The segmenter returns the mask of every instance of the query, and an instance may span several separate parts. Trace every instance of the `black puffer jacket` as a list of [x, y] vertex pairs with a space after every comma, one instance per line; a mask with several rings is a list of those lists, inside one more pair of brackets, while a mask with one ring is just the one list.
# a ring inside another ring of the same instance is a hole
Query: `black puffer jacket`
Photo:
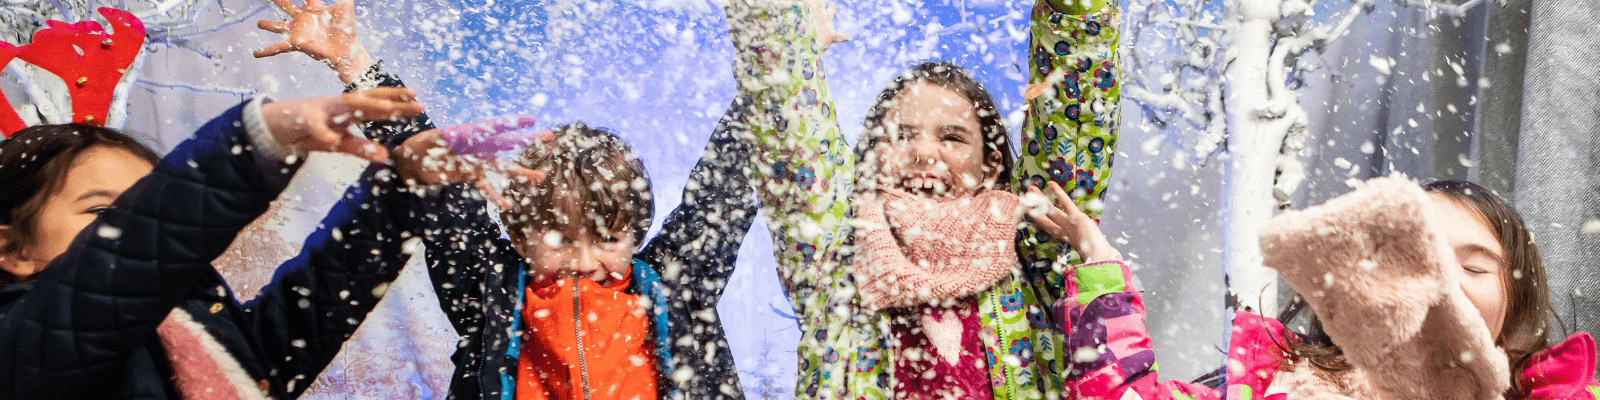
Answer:
[[[693, 169], [680, 206], [672, 211], [657, 234], [635, 256], [635, 267], [653, 267], [661, 279], [659, 288], [629, 288], [630, 293], [652, 292], [662, 294], [666, 307], [666, 334], [670, 365], [657, 365], [659, 394], [665, 399], [744, 398], [734, 363], [716, 307], [734, 267], [737, 251], [757, 211], [747, 170], [748, 148], [734, 133], [745, 128], [737, 101], [719, 124], [698, 164]], [[451, 399], [499, 399], [514, 382], [518, 358], [507, 350], [514, 343], [518, 301], [521, 290], [518, 274], [530, 272], [526, 263], [503, 237], [480, 195], [463, 185], [445, 188], [442, 200], [426, 213], [430, 225], [424, 237], [430, 270], [439, 302], [463, 339], [453, 359], [457, 367], [449, 390]]]
[[[394, 279], [405, 261], [398, 254], [410, 228], [395, 224], [413, 220], [415, 196], [398, 190], [386, 169], [370, 167], [307, 240], [301, 254], [280, 267], [274, 281], [253, 301], [240, 305], [212, 264], [244, 226], [261, 215], [285, 187], [288, 169], [275, 160], [257, 155], [243, 126], [243, 104], [215, 118], [161, 160], [152, 173], [131, 187], [32, 282], [5, 288], [0, 297], [0, 398], [13, 399], [177, 399], [173, 370], [155, 329], [175, 309], [188, 313], [234, 361], [264, 398], [296, 398], [326, 365], [382, 295], [373, 289]], [[96, 234], [110, 226], [121, 235]]]

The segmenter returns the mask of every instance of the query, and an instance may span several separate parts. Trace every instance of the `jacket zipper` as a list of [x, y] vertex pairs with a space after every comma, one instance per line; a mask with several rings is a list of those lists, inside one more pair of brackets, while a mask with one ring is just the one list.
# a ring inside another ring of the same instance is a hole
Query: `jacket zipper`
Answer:
[[581, 327], [581, 318], [579, 296], [579, 288], [577, 280], [573, 278], [573, 290], [574, 321], [577, 350], [579, 357], [582, 386], [585, 400], [590, 400], [590, 387], [589, 378], [586, 365], [586, 358], [584, 354], [583, 337], [584, 333]]

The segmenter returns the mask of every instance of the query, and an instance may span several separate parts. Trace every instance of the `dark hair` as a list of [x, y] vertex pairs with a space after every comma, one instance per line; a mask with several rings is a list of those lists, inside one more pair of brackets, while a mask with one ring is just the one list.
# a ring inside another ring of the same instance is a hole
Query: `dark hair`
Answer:
[[[0, 225], [9, 225], [10, 229], [0, 230], [0, 255], [16, 254], [33, 244], [38, 214], [47, 199], [64, 185], [67, 172], [81, 153], [91, 148], [103, 146], [127, 151], [153, 164], [158, 162], [159, 156], [143, 144], [125, 134], [109, 128], [79, 124], [54, 124], [29, 127], [18, 131], [0, 143]], [[26, 279], [0, 269], [0, 284], [16, 283]]]
[[[1502, 286], [1507, 295], [1506, 317], [1494, 344], [1505, 351], [1512, 367], [1512, 382], [1507, 394], [1507, 398], [1524, 397], [1526, 389], [1517, 380], [1526, 361], [1538, 352], [1549, 348], [1547, 317], [1552, 314], [1545, 271], [1538, 248], [1524, 222], [1515, 209], [1488, 189], [1470, 182], [1451, 180], [1440, 180], [1422, 186], [1426, 192], [1443, 196], [1476, 212], [1480, 219], [1495, 235], [1506, 257], [1506, 273], [1501, 275]], [[1295, 355], [1306, 358], [1316, 368], [1326, 371], [1344, 371], [1352, 367], [1344, 361], [1342, 352], [1325, 333], [1319, 320], [1311, 313], [1306, 334], [1288, 344]], [[1297, 294], [1280, 315], [1282, 321], [1290, 321], [1309, 308], [1305, 300]]]
[[612, 131], [604, 128], [592, 128], [578, 122], [554, 129], [554, 138], [550, 142], [529, 147], [517, 160], [523, 166], [546, 173], [546, 179], [541, 182], [512, 184], [508, 189], [506, 198], [513, 203], [512, 209], [502, 212], [501, 217], [508, 231], [525, 239], [533, 232], [582, 223], [571, 218], [581, 218], [588, 221], [588, 227], [597, 235], [605, 235], [621, 239], [623, 231], [631, 235], [637, 245], [641, 245], [653, 219], [653, 201], [649, 179], [643, 163], [633, 149]]
[[864, 161], [868, 151], [873, 147], [875, 141], [883, 137], [883, 121], [896, 98], [909, 87], [921, 82], [938, 86], [957, 93], [973, 103], [976, 117], [979, 123], [984, 146], [983, 163], [986, 173], [998, 171], [1001, 178], [994, 183], [996, 189], [1007, 189], [1014, 157], [1006, 130], [992, 96], [985, 87], [974, 79], [969, 71], [948, 61], [921, 63], [901, 73], [876, 98], [864, 121], [863, 137], [856, 146], [856, 159]]

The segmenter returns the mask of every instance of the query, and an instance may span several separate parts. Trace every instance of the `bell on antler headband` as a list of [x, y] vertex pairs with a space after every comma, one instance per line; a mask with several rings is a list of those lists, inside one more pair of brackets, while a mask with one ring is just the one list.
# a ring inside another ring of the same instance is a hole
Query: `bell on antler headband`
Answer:
[[[0, 41], [0, 67], [15, 59], [25, 61], [57, 76], [65, 82], [72, 104], [72, 118], [70, 122], [101, 126], [105, 124], [120, 81], [139, 54], [146, 37], [144, 24], [130, 12], [109, 8], [98, 8], [99, 13], [111, 24], [113, 31], [109, 33], [99, 22], [87, 21], [70, 24], [59, 21], [48, 21], [49, 28], [36, 32], [30, 44], [21, 47]], [[4, 97], [0, 95], [0, 133], [6, 137], [28, 126]]]

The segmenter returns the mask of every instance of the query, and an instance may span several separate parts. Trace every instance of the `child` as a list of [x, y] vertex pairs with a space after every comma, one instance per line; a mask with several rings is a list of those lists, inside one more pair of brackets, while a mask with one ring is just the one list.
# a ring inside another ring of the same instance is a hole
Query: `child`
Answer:
[[[1103, 93], [1083, 91], [1088, 80], [1045, 79], [1049, 69], [1033, 78], [1056, 94], [1030, 102], [1032, 116], [1023, 136], [1030, 140], [1030, 153], [1015, 169], [1004, 126], [988, 92], [964, 70], [948, 63], [924, 63], [905, 72], [878, 96], [854, 159], [838, 131], [819, 57], [831, 40], [825, 12], [795, 4], [769, 7], [735, 0], [725, 8], [738, 55], [734, 68], [741, 92], [754, 98], [759, 111], [751, 130], [763, 150], [756, 164], [764, 204], [771, 215], [780, 271], [802, 328], [800, 379], [796, 396], [839, 398], [1033, 398], [1059, 392], [1052, 373], [1060, 359], [1045, 308], [1060, 291], [1060, 273], [1050, 268], [1071, 262], [1067, 251], [1032, 252], [1068, 243], [1092, 261], [1117, 257], [1106, 245], [1075, 240], [1076, 224], [1093, 224], [1093, 219], [1067, 219], [1064, 206], [1040, 207], [1033, 220], [1049, 235], [1027, 233], [1023, 245], [1030, 259], [1020, 258], [1016, 244], [1023, 208], [1021, 198], [1007, 191], [1028, 188], [1035, 196], [1046, 181], [1028, 172], [1038, 171], [1052, 153], [1081, 164], [1086, 183], [1077, 185], [1086, 200], [1100, 195], [1114, 142], [1114, 105], [1059, 118], [1063, 104], [1105, 100]], [[1060, 52], [1040, 55], [1065, 71], [1080, 61], [1107, 61], [1107, 51], [1067, 55], [1069, 44], [1062, 42]], [[1064, 19], [1056, 13], [1035, 13], [1035, 24], [1056, 34], [1083, 29], [1080, 19]], [[1050, 163], [1051, 188], [1061, 200], [1069, 199], [1057, 184], [1071, 180], [1058, 167]], [[1072, 35], [1093, 45], [1104, 45], [1098, 31]], [[1114, 72], [1103, 81], [1114, 88]]]
[[387, 155], [379, 146], [344, 132], [348, 125], [376, 116], [407, 115], [421, 112], [408, 90], [385, 89], [281, 102], [248, 101], [213, 120], [159, 161], [144, 147], [113, 130], [85, 125], [43, 125], [24, 129], [0, 144], [0, 164], [7, 184], [1, 185], [0, 268], [7, 280], [0, 301], [0, 397], [29, 399], [112, 398], [254, 399], [296, 397], [337, 352], [341, 344], [383, 294], [377, 288], [395, 277], [401, 264], [383, 257], [399, 253], [405, 234], [384, 236], [379, 230], [406, 231], [410, 194], [400, 194], [384, 168], [371, 168], [323, 222], [327, 227], [306, 240], [304, 253], [284, 264], [275, 282], [250, 303], [239, 304], [210, 262], [224, 251], [241, 228], [261, 214], [283, 189], [295, 167], [284, 159], [300, 150], [336, 150], [382, 161]]
[[[744, 170], [742, 144], [732, 139], [732, 131], [743, 128], [736, 102], [718, 127], [684, 194], [685, 203], [668, 216], [660, 232], [640, 250], [653, 213], [649, 180], [635, 154], [611, 132], [574, 125], [562, 129], [556, 144], [529, 148], [524, 161], [540, 160], [537, 172], [558, 178], [562, 193], [548, 192], [545, 186], [514, 185], [515, 205], [500, 203], [510, 240], [502, 239], [483, 197], [500, 200], [500, 191], [484, 183], [485, 171], [498, 169], [528, 178], [527, 169], [495, 165], [492, 153], [528, 146], [524, 136], [509, 132], [531, 126], [531, 119], [478, 123], [436, 131], [426, 115], [367, 125], [378, 141], [397, 148], [396, 169], [415, 182], [428, 185], [449, 184], [438, 201], [430, 201], [424, 244], [438, 302], [462, 336], [449, 393], [453, 399], [487, 399], [513, 396], [687, 398], [742, 397], [736, 370], [715, 308], [734, 265], [734, 256], [756, 212]], [[401, 81], [368, 55], [357, 38], [349, 1], [325, 6], [312, 0], [302, 7], [279, 3], [293, 19], [287, 23], [262, 21], [261, 28], [290, 37], [256, 53], [259, 58], [289, 51], [299, 51], [334, 68], [352, 90], [376, 86], [402, 86]], [[556, 319], [536, 316], [573, 308], [564, 298], [574, 293], [591, 302], [574, 304], [586, 313], [604, 305], [609, 328], [584, 322], [582, 336], [561, 326], [534, 325], [529, 322], [555, 324]], [[627, 352], [594, 354], [594, 350], [625, 350], [607, 336], [615, 327], [629, 331]], [[606, 255], [606, 269], [578, 258]], [[454, 183], [478, 182], [476, 193]], [[518, 367], [525, 362], [535, 373], [525, 375]], [[586, 349], [583, 357], [560, 350]], [[539, 231], [525, 235], [515, 226]], [[585, 345], [572, 347], [582, 337]]]
[[[735, 104], [713, 135], [704, 159], [693, 169], [683, 205], [670, 214], [660, 232], [640, 250], [653, 215], [651, 184], [636, 153], [611, 131], [575, 124], [557, 128], [547, 142], [526, 149], [516, 163], [544, 174], [545, 181], [510, 185], [500, 216], [510, 240], [501, 237], [482, 199], [455, 186], [447, 187], [424, 241], [440, 304], [462, 335], [450, 392], [453, 398], [482, 399], [512, 397], [520, 399], [631, 398], [739, 398], [743, 395], [715, 306], [731, 270], [738, 247], [755, 214], [739, 148], [730, 131], [738, 129]], [[400, 150], [426, 155], [428, 146], [444, 146], [438, 133], [424, 131]]]
[[1360, 398], [1593, 399], [1600, 386], [1594, 381], [1595, 347], [1592, 337], [1581, 332], [1552, 347], [1547, 340], [1548, 293], [1538, 249], [1514, 209], [1481, 186], [1461, 181], [1440, 181], [1421, 187], [1407, 180], [1382, 178], [1369, 181], [1366, 187], [1318, 206], [1280, 216], [1261, 233], [1265, 264], [1278, 270], [1300, 295], [1281, 316], [1290, 321], [1307, 308], [1313, 311], [1304, 334], [1292, 333], [1277, 321], [1245, 312], [1236, 317], [1225, 370], [1226, 388], [1220, 393], [1196, 384], [1158, 380], [1153, 369], [1128, 369], [1127, 355], [1149, 350], [1138, 293], [1126, 287], [1127, 268], [1119, 265], [1121, 279], [1091, 278], [1107, 271], [1081, 270], [1079, 283], [1113, 288], [1111, 292], [1079, 293], [1087, 298], [1068, 309], [1077, 330], [1069, 335], [1069, 344], [1090, 356], [1073, 365], [1068, 394], [1089, 398], [1182, 398], [1175, 393], [1201, 398]]

